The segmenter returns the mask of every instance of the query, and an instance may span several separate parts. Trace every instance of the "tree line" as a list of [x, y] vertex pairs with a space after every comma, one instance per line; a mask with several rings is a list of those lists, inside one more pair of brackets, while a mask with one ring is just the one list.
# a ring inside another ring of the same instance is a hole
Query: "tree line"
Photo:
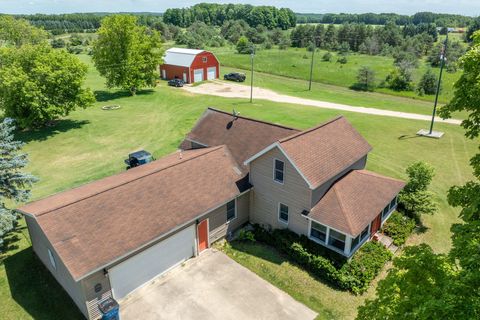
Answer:
[[439, 27], [466, 27], [473, 23], [474, 18], [472, 17], [454, 14], [446, 14], [427, 12], [418, 12], [411, 16], [392, 13], [382, 13], [378, 14], [374, 13], [352, 14], [344, 13], [335, 14], [331, 13], [323, 14], [317, 14], [309, 13], [305, 14], [301, 13], [297, 13], [297, 22], [302, 24], [307, 23], [325, 23], [329, 24], [356, 23], [361, 23], [373, 25], [385, 25], [389, 22], [393, 22], [398, 25], [429, 23], [434, 23]]
[[[72, 33], [95, 32], [101, 25], [102, 19], [113, 14], [107, 13], [74, 13], [72, 14], [44, 14], [22, 15], [13, 15], [17, 19], [24, 19], [34, 26], [49, 31], [51, 34], [55, 35], [67, 33]], [[136, 16], [139, 24], [142, 25], [151, 26], [162, 20], [160, 13], [131, 13], [131, 15]]]
[[195, 22], [204, 22], [206, 25], [221, 26], [228, 20], [243, 20], [248, 23], [250, 27], [255, 27], [262, 25], [269, 29], [280, 28], [285, 30], [296, 26], [296, 15], [291, 9], [285, 8], [277, 8], [273, 6], [257, 6], [238, 4], [227, 4], [201, 3], [188, 8], [177, 9], [177, 8], [167, 9], [163, 15], [163, 22], [185, 28], [190, 26]]

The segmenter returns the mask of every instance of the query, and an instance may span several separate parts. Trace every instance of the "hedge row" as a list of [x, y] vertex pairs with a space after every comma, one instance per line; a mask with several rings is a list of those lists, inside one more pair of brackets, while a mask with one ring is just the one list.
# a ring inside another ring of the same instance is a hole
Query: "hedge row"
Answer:
[[356, 294], [361, 294], [367, 290], [371, 282], [378, 274], [384, 265], [392, 256], [391, 252], [378, 243], [370, 242], [366, 243], [362, 248], [358, 250], [350, 261], [343, 260], [331, 253], [324, 255], [327, 249], [317, 244], [305, 237], [302, 237], [286, 229], [269, 232], [259, 226], [255, 226], [254, 231], [256, 241], [263, 242], [276, 248], [288, 255], [291, 259], [304, 267], [314, 275], [341, 289], [348, 290]]

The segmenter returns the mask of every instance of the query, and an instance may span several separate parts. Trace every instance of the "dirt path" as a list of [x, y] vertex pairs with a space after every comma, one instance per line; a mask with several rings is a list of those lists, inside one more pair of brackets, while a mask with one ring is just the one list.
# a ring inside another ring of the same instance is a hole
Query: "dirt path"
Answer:
[[[268, 100], [276, 102], [296, 104], [339, 110], [368, 114], [385, 116], [418, 120], [431, 121], [431, 116], [418, 114], [395, 111], [340, 104], [291, 96], [280, 94], [270, 90], [257, 87], [254, 87], [253, 92], [254, 99], [259, 99]], [[196, 94], [204, 94], [230, 98], [250, 98], [250, 87], [234, 83], [227, 83], [218, 81], [202, 84], [198, 86], [186, 86], [182, 88], [187, 91]], [[459, 125], [462, 120], [452, 119], [443, 119], [436, 117], [435, 121], [440, 122]]]

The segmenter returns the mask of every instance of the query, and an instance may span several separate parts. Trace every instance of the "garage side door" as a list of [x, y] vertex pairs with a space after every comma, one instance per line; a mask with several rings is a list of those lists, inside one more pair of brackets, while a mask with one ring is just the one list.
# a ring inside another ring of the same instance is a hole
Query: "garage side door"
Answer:
[[203, 76], [203, 69], [195, 69], [194, 72], [194, 82], [198, 82], [203, 81], [204, 77]]
[[121, 263], [108, 270], [109, 277], [114, 298], [121, 299], [131, 292], [136, 289], [175, 266], [188, 259], [194, 255], [195, 239], [195, 226], [193, 225], [177, 233]]
[[207, 78], [208, 80], [212, 80], [216, 79], [216, 67], [209, 67], [207, 70]]

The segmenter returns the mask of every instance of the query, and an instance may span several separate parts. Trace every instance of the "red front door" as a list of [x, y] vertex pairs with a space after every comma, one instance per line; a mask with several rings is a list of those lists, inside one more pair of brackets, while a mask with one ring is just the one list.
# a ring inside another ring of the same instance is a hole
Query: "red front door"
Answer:
[[202, 221], [197, 225], [198, 245], [198, 249], [199, 253], [208, 248], [208, 220], [206, 219]]
[[371, 227], [371, 236], [374, 236], [376, 232], [380, 229], [381, 225], [381, 214], [382, 216], [381, 212], [372, 222]]

